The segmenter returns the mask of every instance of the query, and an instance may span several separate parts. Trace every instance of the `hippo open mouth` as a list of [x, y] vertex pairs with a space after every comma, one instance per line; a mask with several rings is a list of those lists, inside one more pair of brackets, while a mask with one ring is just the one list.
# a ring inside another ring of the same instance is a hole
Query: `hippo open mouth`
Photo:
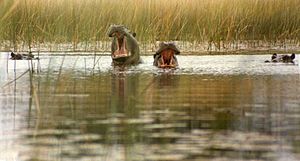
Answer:
[[123, 35], [118, 32], [116, 32], [113, 34], [117, 40], [116, 43], [116, 47], [117, 47], [115, 51], [113, 52], [112, 57], [114, 59], [118, 59], [125, 58], [130, 56], [130, 52], [128, 51], [127, 46], [126, 38], [124, 34]]
[[175, 57], [175, 51], [171, 49], [166, 49], [162, 51], [160, 55], [162, 56], [160, 56], [160, 60], [159, 67], [162, 68], [173, 68], [177, 66], [176, 61], [174, 55]]

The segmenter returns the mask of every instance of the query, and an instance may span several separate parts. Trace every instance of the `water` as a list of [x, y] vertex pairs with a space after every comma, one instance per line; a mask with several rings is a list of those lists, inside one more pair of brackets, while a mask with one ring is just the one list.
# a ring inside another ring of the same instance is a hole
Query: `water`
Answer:
[[[110, 57], [106, 56], [52, 56], [42, 55], [40, 62], [41, 73], [36, 73], [31, 77], [26, 73], [15, 82], [11, 81], [25, 72], [31, 64], [27, 61], [16, 61], [16, 72], [14, 72], [14, 61], [6, 61], [6, 56], [1, 56], [0, 103], [0, 161], [13, 160], [23, 161], [32, 160], [89, 160], [127, 161], [136, 160], [171, 161], [226, 160], [230, 161], [241, 160], [258, 160], [293, 161], [300, 160], [300, 75], [299, 60], [295, 60], [297, 65], [264, 63], [264, 60], [269, 59], [270, 55], [234, 56], [182, 56], [178, 57], [180, 68], [176, 70], [161, 70], [152, 66], [152, 56], [143, 56], [144, 63], [134, 67], [124, 68], [112, 68]], [[33, 65], [37, 68], [37, 61], [33, 61]]]

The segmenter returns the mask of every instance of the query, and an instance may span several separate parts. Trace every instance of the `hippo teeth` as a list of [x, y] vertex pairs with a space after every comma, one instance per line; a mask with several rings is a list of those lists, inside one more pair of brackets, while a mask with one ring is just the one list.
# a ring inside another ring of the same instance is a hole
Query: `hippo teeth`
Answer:
[[126, 57], [128, 56], [128, 54], [127, 50], [116, 50], [113, 55], [113, 58]]

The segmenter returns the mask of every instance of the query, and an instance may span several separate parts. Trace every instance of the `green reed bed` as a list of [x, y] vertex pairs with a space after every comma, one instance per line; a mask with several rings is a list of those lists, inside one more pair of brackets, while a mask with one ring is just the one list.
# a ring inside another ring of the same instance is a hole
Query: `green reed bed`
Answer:
[[94, 46], [107, 48], [108, 44], [96, 44], [110, 40], [106, 34], [108, 27], [112, 24], [123, 24], [129, 27], [133, 31], [137, 33], [137, 39], [144, 44], [155, 44], [156, 41], [169, 41], [173, 40], [182, 41], [193, 42], [197, 44], [204, 42], [215, 46], [217, 50], [225, 46], [229, 47], [235, 43], [248, 41], [252, 43], [256, 41], [262, 41], [270, 43], [279, 42], [285, 43], [287, 41], [297, 44], [300, 38], [300, 15], [299, 11], [300, 5], [300, 0], [171, 0], [173, 1], [165, 0], [0, 0], [0, 43], [5, 45], [10, 48], [20, 49], [21, 44], [30, 48], [34, 45], [43, 44], [66, 44], [70, 43], [73, 49], [78, 48], [78, 44], [84, 44], [88, 46], [88, 50], [94, 50]]

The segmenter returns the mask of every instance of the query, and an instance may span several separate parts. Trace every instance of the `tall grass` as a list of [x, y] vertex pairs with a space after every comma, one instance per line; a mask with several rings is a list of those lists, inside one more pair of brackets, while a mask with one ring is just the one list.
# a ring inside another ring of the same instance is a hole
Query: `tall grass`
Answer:
[[124, 24], [133, 31], [137, 33], [137, 37], [139, 41], [147, 43], [153, 43], [164, 40], [174, 40], [194, 42], [206, 42], [219, 45], [222, 43], [234, 43], [240, 41], [256, 41], [261, 40], [269, 42], [273, 42], [291, 40], [299, 41], [300, 37], [300, 0], [0, 0], [0, 42], [9, 42], [15, 49], [25, 43], [30, 49], [32, 45], [47, 43], [56, 44], [67, 43], [71, 43], [74, 50], [78, 43], [94, 44], [100, 41], [108, 41], [106, 31], [111, 24]]

